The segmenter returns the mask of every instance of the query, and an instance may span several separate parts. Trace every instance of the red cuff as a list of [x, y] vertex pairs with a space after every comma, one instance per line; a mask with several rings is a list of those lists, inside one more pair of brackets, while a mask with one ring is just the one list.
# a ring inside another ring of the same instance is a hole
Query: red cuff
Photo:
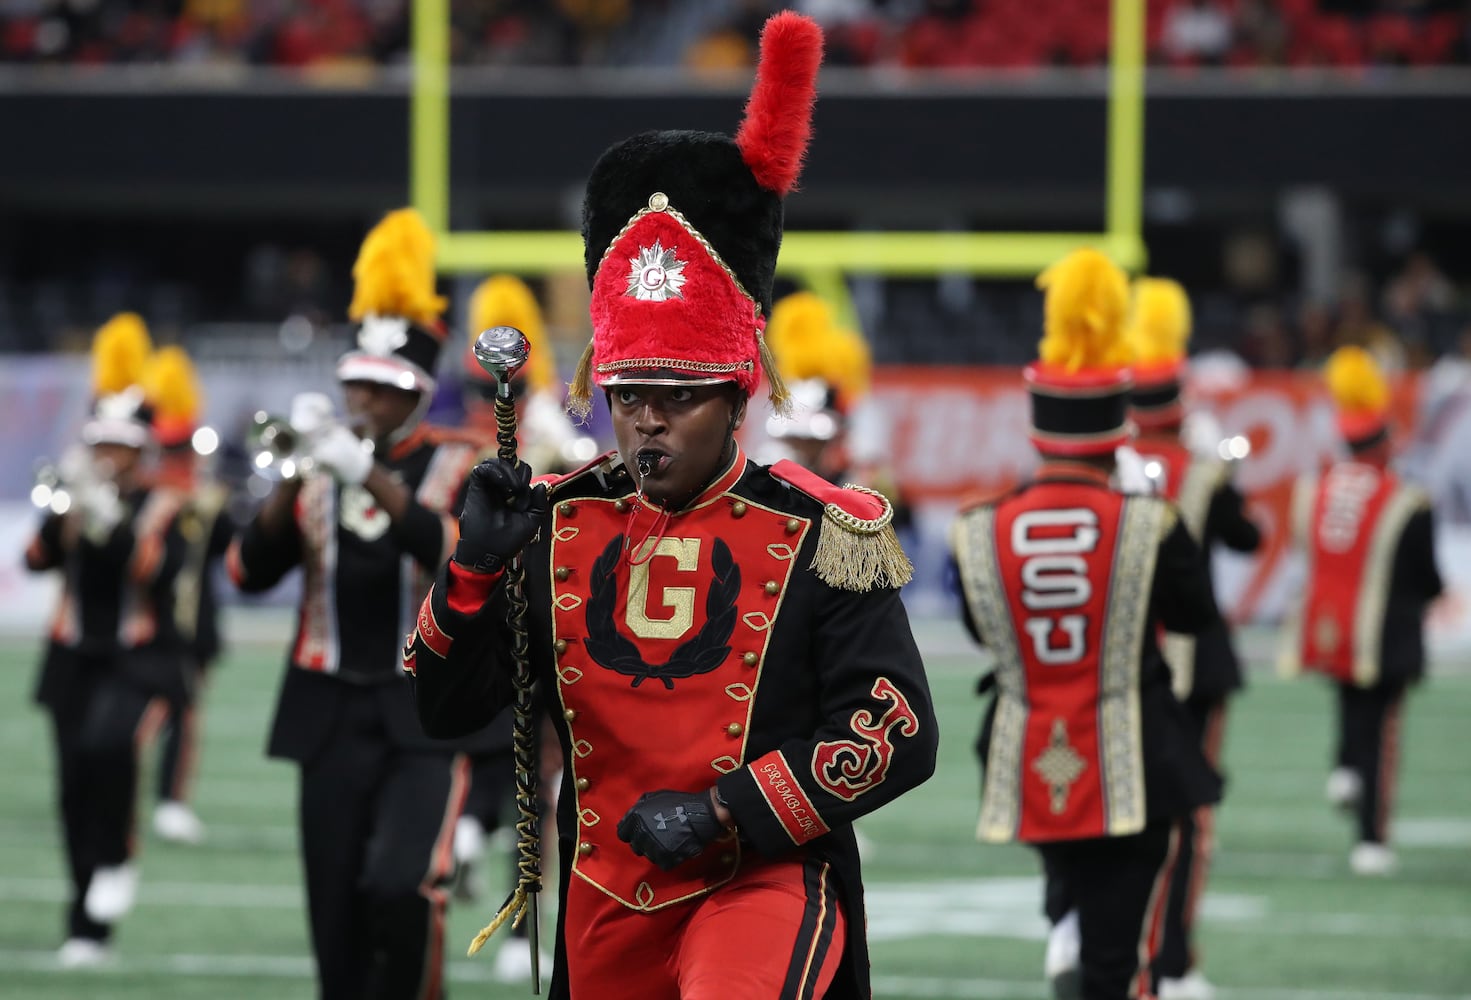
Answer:
[[491, 573], [479, 573], [450, 560], [448, 566], [449, 586], [446, 595], [446, 603], [450, 610], [463, 615], [474, 615], [479, 611], [503, 575], [503, 570], [497, 570]]
[[748, 766], [754, 777], [761, 793], [774, 815], [794, 844], [800, 845], [828, 833], [829, 828], [798, 782], [780, 751], [772, 751]]

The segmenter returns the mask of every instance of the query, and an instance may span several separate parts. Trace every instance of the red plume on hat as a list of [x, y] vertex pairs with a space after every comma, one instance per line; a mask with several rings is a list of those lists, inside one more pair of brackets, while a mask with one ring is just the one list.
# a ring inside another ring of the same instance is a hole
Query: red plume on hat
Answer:
[[816, 76], [822, 53], [822, 32], [814, 21], [790, 11], [769, 18], [762, 32], [760, 63], [738, 135], [689, 131], [643, 132], [605, 150], [589, 177], [583, 212], [586, 269], [592, 293], [593, 337], [572, 383], [568, 407], [586, 413], [593, 385], [659, 381], [734, 382], [749, 395], [766, 372], [773, 404], [784, 406], [787, 396], [762, 338], [782, 232], [782, 198], [795, 187], [810, 136]]

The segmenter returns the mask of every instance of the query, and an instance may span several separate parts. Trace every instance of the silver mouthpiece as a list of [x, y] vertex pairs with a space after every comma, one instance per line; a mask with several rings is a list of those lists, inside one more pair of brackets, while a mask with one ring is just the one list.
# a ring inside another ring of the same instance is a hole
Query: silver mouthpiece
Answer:
[[530, 353], [529, 339], [520, 330], [509, 326], [497, 326], [479, 333], [473, 346], [473, 352], [480, 366], [497, 381], [499, 395], [509, 398], [511, 378], [527, 363]]

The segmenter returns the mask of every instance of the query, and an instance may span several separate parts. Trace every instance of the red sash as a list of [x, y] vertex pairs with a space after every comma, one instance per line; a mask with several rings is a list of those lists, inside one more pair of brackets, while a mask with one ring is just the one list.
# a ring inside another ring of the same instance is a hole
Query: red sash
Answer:
[[[1370, 465], [1348, 462], [1336, 464], [1323, 475], [1312, 498], [1308, 544], [1309, 576], [1301, 624], [1300, 655], [1303, 668], [1327, 674], [1343, 682], [1354, 682], [1356, 652], [1354, 640], [1364, 587], [1390, 568], [1374, 559], [1379, 523], [1399, 485], [1395, 477]], [[1387, 587], [1387, 579], [1378, 582]]]
[[986, 785], [978, 834], [983, 839], [1034, 842], [1130, 834], [1143, 828], [1145, 812], [1139, 697], [1139, 660], [1159, 539], [1174, 519], [1169, 507], [1153, 497], [1125, 497], [1099, 484], [1046, 480], [1000, 502], [964, 513], [953, 537], [965, 595], [973, 617], [997, 657], [998, 703], [986, 765]]

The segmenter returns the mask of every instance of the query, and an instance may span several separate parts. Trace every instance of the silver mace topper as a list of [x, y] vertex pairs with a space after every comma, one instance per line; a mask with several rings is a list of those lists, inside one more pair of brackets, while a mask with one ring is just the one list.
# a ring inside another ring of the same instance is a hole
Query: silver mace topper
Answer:
[[484, 330], [478, 335], [472, 349], [479, 364], [497, 383], [497, 396], [507, 400], [511, 398], [511, 380], [528, 361], [530, 354], [529, 340], [523, 332], [511, 326], [498, 326]]

